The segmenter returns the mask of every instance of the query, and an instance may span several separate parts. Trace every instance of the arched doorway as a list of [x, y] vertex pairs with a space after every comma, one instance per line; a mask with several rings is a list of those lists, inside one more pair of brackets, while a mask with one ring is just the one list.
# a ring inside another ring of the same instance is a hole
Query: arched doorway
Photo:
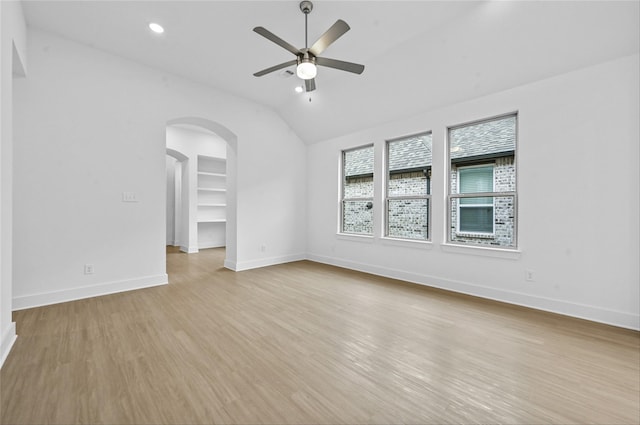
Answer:
[[[236, 194], [237, 188], [237, 137], [234, 133], [224, 126], [214, 121], [202, 118], [194, 117], [184, 117], [171, 120], [166, 123], [167, 127], [174, 126], [188, 126], [197, 127], [213, 133], [226, 142], [226, 198], [225, 202], [226, 206], [225, 211], [226, 220], [225, 231], [225, 237], [226, 251], [224, 264], [226, 268], [235, 269], [237, 258], [237, 198]], [[198, 165], [184, 161], [185, 156], [178, 152], [167, 150], [167, 154], [182, 162], [184, 169]], [[186, 196], [187, 173], [183, 173], [181, 184], [183, 189], [181, 196]], [[195, 214], [194, 209], [182, 208], [182, 214]], [[179, 231], [184, 239], [185, 231], [193, 231], [181, 225]], [[181, 222], [185, 222], [183, 216]]]

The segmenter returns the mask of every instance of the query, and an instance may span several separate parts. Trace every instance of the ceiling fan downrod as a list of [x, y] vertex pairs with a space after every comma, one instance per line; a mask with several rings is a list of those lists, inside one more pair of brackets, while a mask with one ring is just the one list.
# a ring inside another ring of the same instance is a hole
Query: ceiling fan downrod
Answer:
[[313, 5], [311, 1], [306, 0], [301, 2], [299, 6], [301, 11], [304, 13], [305, 17], [305, 49], [308, 49], [308, 15], [313, 9]]

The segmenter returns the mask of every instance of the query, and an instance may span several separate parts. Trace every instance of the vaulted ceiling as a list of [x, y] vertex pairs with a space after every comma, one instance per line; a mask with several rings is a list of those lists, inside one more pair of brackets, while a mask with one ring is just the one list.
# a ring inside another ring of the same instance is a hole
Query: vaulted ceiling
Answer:
[[[252, 76], [254, 72], [294, 58], [292, 54], [253, 32], [254, 26], [263, 26], [295, 46], [304, 47], [304, 17], [295, 1], [23, 1], [27, 24], [120, 56], [218, 88], [273, 108], [305, 142], [312, 143], [430, 109], [470, 99], [597, 63], [639, 52], [639, 1], [534, 1], [314, 1], [314, 8], [309, 17], [309, 45], [338, 19], [344, 19], [352, 29], [329, 47], [322, 56], [364, 64], [366, 68], [362, 76], [320, 67], [316, 81], [318, 89], [310, 94], [298, 94], [293, 89], [302, 82], [296, 77], [277, 72], [259, 78]], [[153, 21], [163, 25], [166, 32], [161, 36], [152, 35], [146, 24]]]

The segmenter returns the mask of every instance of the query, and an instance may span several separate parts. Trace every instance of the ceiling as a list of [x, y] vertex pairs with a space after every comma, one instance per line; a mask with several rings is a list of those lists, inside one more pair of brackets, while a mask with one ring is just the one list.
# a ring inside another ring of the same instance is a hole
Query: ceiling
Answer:
[[[309, 18], [309, 46], [338, 19], [344, 19], [352, 28], [324, 52], [322, 56], [364, 64], [366, 69], [360, 76], [328, 68], [320, 68], [316, 81], [318, 89], [310, 94], [295, 93], [294, 88], [302, 82], [296, 76], [284, 77], [281, 70], [259, 78], [252, 76], [254, 72], [295, 58], [292, 54], [252, 31], [255, 26], [263, 26], [295, 46], [304, 47], [304, 17], [295, 1], [22, 1], [28, 26], [42, 29], [105, 51], [215, 87], [273, 108], [306, 143], [313, 143], [420, 112], [470, 99], [597, 63], [639, 52], [639, 1], [535, 1], [334, 1], [316, 0]], [[147, 24], [153, 21], [164, 25], [165, 33], [158, 37], [149, 31]]]

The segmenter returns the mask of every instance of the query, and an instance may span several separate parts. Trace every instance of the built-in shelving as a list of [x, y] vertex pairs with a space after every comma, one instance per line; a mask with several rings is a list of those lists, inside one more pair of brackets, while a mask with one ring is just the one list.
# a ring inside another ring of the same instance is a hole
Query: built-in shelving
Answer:
[[197, 180], [197, 212], [199, 248], [205, 248], [225, 245], [226, 203], [226, 159], [200, 155], [198, 157]]
[[198, 182], [197, 186], [198, 194], [198, 222], [209, 223], [224, 223], [226, 219], [226, 159], [198, 155]]

